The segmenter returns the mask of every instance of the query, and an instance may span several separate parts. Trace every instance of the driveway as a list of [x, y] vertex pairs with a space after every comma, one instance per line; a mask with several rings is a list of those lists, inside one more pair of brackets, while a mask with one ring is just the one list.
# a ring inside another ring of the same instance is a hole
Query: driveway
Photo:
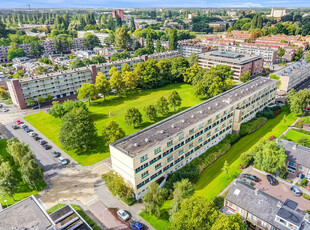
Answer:
[[88, 209], [97, 217], [95, 218], [99, 219], [108, 229], [113, 230], [130, 230], [130, 228], [123, 222], [119, 219], [118, 218], [113, 211], [109, 210], [103, 203], [102, 201], [98, 200], [88, 205]]
[[285, 184], [280, 182], [275, 186], [270, 185], [265, 175], [258, 172], [254, 170], [253, 169], [250, 173], [257, 176], [262, 181], [255, 183], [254, 187], [258, 188], [260, 190], [265, 192], [270, 195], [275, 197], [284, 202], [287, 198], [288, 198], [298, 203], [298, 208], [305, 211], [310, 209], [310, 201], [307, 200], [302, 197], [298, 197], [294, 196], [289, 186]]

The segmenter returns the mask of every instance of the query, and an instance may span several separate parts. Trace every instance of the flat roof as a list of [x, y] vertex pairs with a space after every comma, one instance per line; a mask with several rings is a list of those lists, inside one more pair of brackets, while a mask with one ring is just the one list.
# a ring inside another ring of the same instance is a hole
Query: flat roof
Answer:
[[217, 113], [220, 110], [230, 107], [235, 103], [240, 101], [244, 98], [247, 98], [251, 94], [266, 86], [270, 85], [276, 82], [276, 80], [265, 77], [258, 77], [253, 80], [236, 87], [217, 96], [207, 100], [197, 105], [183, 111], [175, 115], [173, 115], [165, 119], [139, 131], [121, 139], [111, 144], [114, 147], [125, 153], [132, 157], [135, 157], [151, 147], [161, 143], [164, 140], [176, 134], [181, 133], [186, 129]]
[[274, 74], [280, 76], [289, 76], [294, 75], [299, 72], [303, 70], [308, 69], [310, 68], [310, 63], [308, 63], [304, 60], [302, 61], [296, 62], [289, 65], [279, 70], [272, 74]]
[[198, 58], [205, 59], [211, 59], [223, 62], [224, 63], [230, 63], [242, 65], [254, 61], [261, 59], [263, 59], [261, 57], [253, 55], [236, 53], [231, 52], [219, 51], [212, 51], [214, 52], [210, 52], [199, 54], [198, 53]]
[[238, 45], [234, 46], [235, 45], [220, 45], [217, 47], [226, 47], [237, 48], [244, 49], [257, 50], [269, 52], [273, 52], [273, 53], [277, 52], [277, 51], [270, 49], [266, 49], [254, 47], [236, 46]]
[[23, 229], [21, 228], [30, 229], [48, 229], [54, 226], [54, 222], [52, 220], [48, 215], [41, 207], [34, 196], [31, 196], [27, 198], [0, 211], [0, 230]]

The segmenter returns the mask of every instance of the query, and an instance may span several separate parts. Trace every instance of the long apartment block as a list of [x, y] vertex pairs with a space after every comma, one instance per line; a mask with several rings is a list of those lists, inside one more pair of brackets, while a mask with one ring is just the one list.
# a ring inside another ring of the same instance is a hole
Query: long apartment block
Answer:
[[203, 102], [153, 125], [110, 144], [110, 148], [112, 168], [124, 178], [134, 189], [135, 196], [138, 200], [146, 192], [150, 183], [157, 180], [182, 167], [187, 163], [199, 156], [211, 147], [219, 143], [226, 135], [234, 132], [238, 133], [240, 129], [241, 124], [250, 120], [261, 110], [269, 104], [274, 102], [275, 100], [278, 81], [264, 77], [257, 77], [257, 78], [242, 85], [236, 87], [220, 95]]
[[95, 83], [97, 74], [98, 72], [102, 72], [108, 79], [110, 78], [109, 71], [114, 65], [119, 72], [126, 62], [132, 69], [135, 64], [145, 61], [149, 58], [158, 59], [176, 57], [180, 56], [178, 51], [170, 51], [168, 52], [159, 53], [147, 56], [144, 56], [106, 63], [79, 68], [66, 70], [67, 71], [59, 71], [31, 77], [16, 79], [7, 81], [7, 85], [12, 99], [13, 104], [21, 109], [25, 109], [27, 107], [26, 103], [29, 98], [33, 98], [35, 100], [39, 97], [45, 97], [50, 94], [55, 99], [56, 99], [76, 94], [76, 91], [85, 83]]
[[310, 63], [307, 63], [304, 59], [303, 61], [294, 63], [272, 74], [279, 76], [279, 81], [280, 79], [281, 83], [279, 87], [279, 90], [286, 92], [290, 91], [293, 88], [297, 86], [303, 82], [309, 79], [310, 75]]
[[273, 63], [276, 62], [277, 58], [277, 51], [269, 49], [264, 49], [247, 47], [237, 46], [223, 45], [219, 45], [218, 48], [219, 51], [232, 52], [237, 53], [241, 53], [245, 54], [252, 55], [260, 56], [263, 60], [265, 62]]
[[[209, 47], [205, 45], [201, 45], [189, 44], [187, 40], [183, 41], [180, 41], [178, 44], [178, 49], [182, 57], [191, 57], [189, 56], [193, 53], [198, 54], [204, 53], [210, 50], [210, 47]], [[191, 41], [190, 39], [189, 41]]]
[[220, 51], [212, 51], [214, 52], [209, 52], [201, 54], [198, 55], [198, 63], [202, 68], [206, 68], [208, 69], [212, 67], [212, 66], [221, 65], [226, 65], [231, 67], [232, 68], [230, 69], [234, 71], [233, 78], [238, 81], [242, 73], [250, 72], [252, 76], [253, 75], [257, 75], [262, 73], [263, 71], [263, 60], [262, 58], [258, 56], [245, 54], [235, 53]]

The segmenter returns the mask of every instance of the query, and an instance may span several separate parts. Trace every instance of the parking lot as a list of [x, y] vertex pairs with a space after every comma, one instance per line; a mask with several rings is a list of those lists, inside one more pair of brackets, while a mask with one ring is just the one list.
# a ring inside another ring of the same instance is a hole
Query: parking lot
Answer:
[[253, 170], [249, 173], [256, 176], [261, 180], [258, 182], [253, 183], [255, 187], [262, 191], [263, 191], [279, 199], [279, 200], [284, 201], [288, 198], [295, 201], [300, 205], [298, 206], [300, 209], [305, 211], [310, 209], [310, 201], [307, 200], [302, 197], [303, 196], [299, 197], [294, 196], [292, 191], [291, 191], [289, 186], [285, 184], [278, 181], [277, 185], [273, 186], [269, 184], [268, 180], [266, 179], [266, 175], [260, 173], [254, 170]]

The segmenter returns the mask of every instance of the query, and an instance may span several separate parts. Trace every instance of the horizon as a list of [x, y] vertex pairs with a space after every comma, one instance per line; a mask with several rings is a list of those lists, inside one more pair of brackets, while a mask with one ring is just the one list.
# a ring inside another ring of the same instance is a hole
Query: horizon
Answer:
[[18, 0], [12, 1], [0, 0], [0, 3], [5, 4], [5, 6], [0, 8], [1, 9], [29, 9], [25, 4], [30, 4], [32, 9], [42, 9], [46, 8], [53, 9], [71, 9], [85, 8], [89, 9], [98, 8], [109, 9], [120, 8], [124, 9], [143, 8], [202, 8], [220, 8], [224, 9], [231, 8], [264, 8], [268, 9], [273, 8], [290, 8], [294, 9], [299, 8], [310, 8], [310, 1], [306, 0], [289, 1], [287, 0], [279, 1], [281, 0], [273, 0], [269, 1], [265, 0], [261, 0], [260, 3], [243, 0], [219, 0], [215, 2], [208, 0], [194, 0], [190, 2], [183, 0], [172, 0], [168, 1], [164, 0], [150, 0], [146, 1], [140, 0], [118, 0], [114, 1], [98, 0], [90, 0], [86, 2], [81, 0], [76, 0], [74, 4], [69, 0], [51, 0], [47, 1], [39, 0]]

